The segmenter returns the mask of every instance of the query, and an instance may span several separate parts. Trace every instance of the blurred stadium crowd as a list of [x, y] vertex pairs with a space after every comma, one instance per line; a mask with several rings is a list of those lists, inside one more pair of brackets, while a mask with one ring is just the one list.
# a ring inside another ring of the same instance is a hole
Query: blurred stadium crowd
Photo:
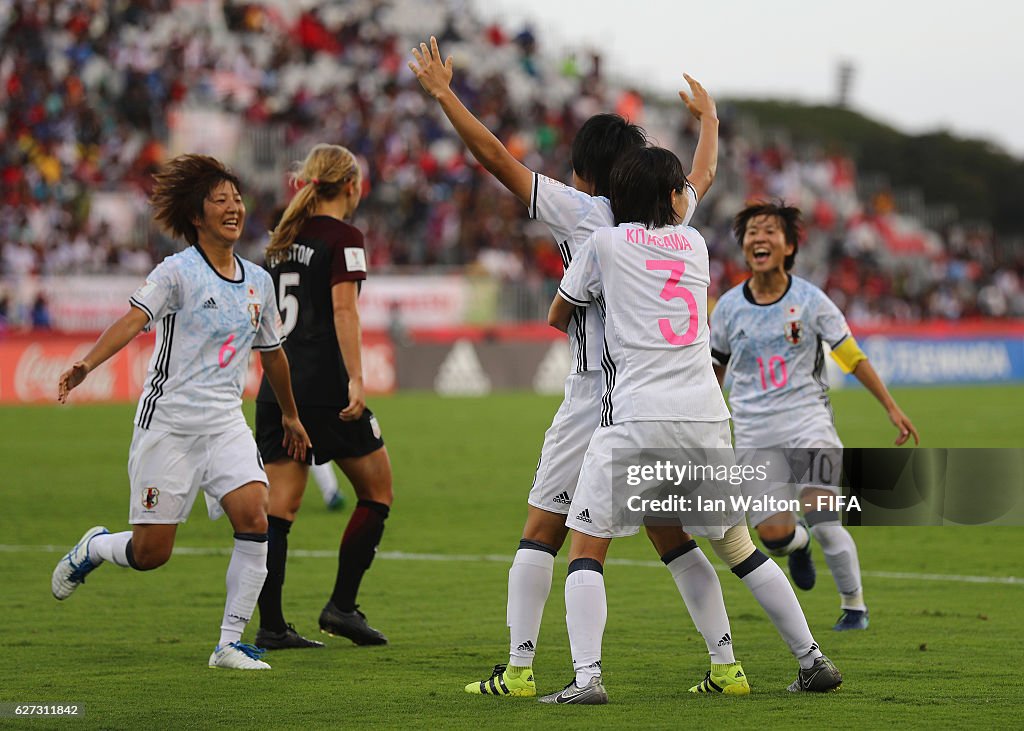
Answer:
[[[205, 2], [190, 0], [0, 0], [0, 318], [47, 327], [45, 301], [13, 302], [18, 282], [38, 274], [145, 273], [174, 247], [147, 222], [145, 200], [153, 170], [172, 150], [171, 142], [180, 110], [201, 109], [244, 120], [244, 134], [262, 144], [272, 175], [246, 176], [252, 161], [227, 157], [244, 176], [249, 216], [242, 253], [258, 261], [272, 213], [287, 199], [285, 167], [316, 141], [340, 142], [358, 154], [369, 174], [357, 224], [364, 230], [374, 271], [463, 271], [488, 274], [545, 301], [561, 273], [561, 261], [544, 228], [528, 221], [525, 210], [477, 167], [406, 67], [410, 46], [432, 33], [457, 62], [454, 86], [460, 96], [527, 166], [562, 180], [569, 179], [569, 146], [575, 129], [593, 112], [615, 110], [639, 122], [686, 162], [693, 151], [695, 128], [679, 103], [657, 102], [609, 77], [598, 53], [543, 49], [532, 28], [506, 28], [482, 21], [467, 0], [350, 0], [346, 2]], [[805, 150], [753, 132], [722, 102], [720, 177], [695, 219], [714, 255], [713, 295], [744, 279], [744, 269], [730, 231], [731, 216], [750, 197], [780, 197], [803, 208], [809, 223], [796, 270], [825, 288], [853, 322], [1024, 316], [1024, 258], [1010, 259], [988, 228], [951, 222], [934, 231], [896, 207], [884, 190], [866, 191], [851, 160], [820, 150]]]

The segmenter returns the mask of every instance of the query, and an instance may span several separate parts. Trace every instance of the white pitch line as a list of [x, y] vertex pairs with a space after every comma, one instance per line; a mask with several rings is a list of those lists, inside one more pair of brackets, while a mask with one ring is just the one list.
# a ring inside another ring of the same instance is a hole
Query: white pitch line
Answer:
[[[948, 574], [878, 571], [862, 571], [862, 576], [890, 580], [1024, 586], [1024, 578], [1016, 577], [981, 576]], [[396, 551], [381, 551], [376, 554], [378, 558], [386, 560], [435, 562], [499, 563], [510, 564], [511, 558], [507, 555], [485, 554], [449, 554], [415, 553]], [[0, 545], [0, 553], [66, 553], [67, 546], [45, 545]], [[228, 556], [232, 551], [228, 548], [206, 548], [182, 546], [174, 546], [174, 554], [189, 556]], [[290, 549], [288, 553], [291, 557], [336, 559], [338, 550], [312, 550]], [[660, 561], [610, 558], [605, 562], [609, 565], [655, 568], [664, 567]], [[723, 574], [729, 570], [719, 566], [715, 569]]]

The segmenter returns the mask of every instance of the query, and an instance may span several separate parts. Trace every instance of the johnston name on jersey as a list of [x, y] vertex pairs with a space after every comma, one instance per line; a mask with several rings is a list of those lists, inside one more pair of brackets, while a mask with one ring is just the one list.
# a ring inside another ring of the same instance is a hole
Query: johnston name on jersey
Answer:
[[[598, 228], [615, 226], [608, 197], [590, 195], [534, 172], [529, 216], [546, 224], [556, 242], [565, 270], [569, 267], [581, 246]], [[601, 313], [581, 307], [576, 310], [568, 330], [570, 350], [574, 365], [573, 372], [600, 371], [604, 344], [604, 325]], [[687, 186], [688, 207], [683, 224], [687, 225], [697, 206], [697, 200], [693, 190]]]
[[605, 329], [602, 359], [606, 382], [601, 414], [603, 426], [632, 421], [724, 421], [730, 416], [712, 367], [707, 320], [707, 292], [710, 281], [709, 258], [705, 240], [695, 228], [679, 225], [650, 231], [636, 224], [622, 224], [617, 227], [598, 229], [579, 251], [564, 276], [559, 291], [566, 300], [581, 307], [592, 304], [604, 311]]
[[143, 311], [149, 318], [147, 329], [155, 323], [156, 341], [134, 423], [141, 428], [183, 434], [217, 434], [238, 423], [245, 423], [241, 405], [251, 350], [272, 350], [281, 347], [273, 284], [270, 275], [258, 266], [236, 256], [236, 281], [221, 277], [196, 245], [163, 260], [130, 299], [131, 305]]
[[736, 447], [762, 447], [789, 446], [811, 436], [825, 424], [831, 430], [832, 420], [822, 342], [835, 349], [851, 334], [841, 311], [820, 289], [802, 278], [791, 276], [788, 289], [780, 299], [770, 304], [756, 304], [747, 282], [724, 293], [713, 310], [711, 321], [711, 347], [715, 362], [728, 368], [730, 383], [730, 405], [733, 412]]

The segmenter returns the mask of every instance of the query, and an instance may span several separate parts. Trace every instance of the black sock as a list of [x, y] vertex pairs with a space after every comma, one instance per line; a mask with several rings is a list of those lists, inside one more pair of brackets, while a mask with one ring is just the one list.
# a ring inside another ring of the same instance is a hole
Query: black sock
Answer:
[[331, 603], [339, 610], [349, 612], [355, 610], [356, 598], [361, 580], [370, 566], [383, 533], [385, 520], [389, 513], [389, 506], [370, 500], [360, 500], [349, 521], [340, 546], [338, 568], [335, 586], [331, 598]]
[[268, 543], [267, 566], [268, 573], [258, 601], [260, 616], [260, 628], [275, 632], [283, 632], [287, 627], [282, 608], [282, 589], [284, 581], [288, 546], [288, 536], [292, 522], [276, 516], [268, 516]]

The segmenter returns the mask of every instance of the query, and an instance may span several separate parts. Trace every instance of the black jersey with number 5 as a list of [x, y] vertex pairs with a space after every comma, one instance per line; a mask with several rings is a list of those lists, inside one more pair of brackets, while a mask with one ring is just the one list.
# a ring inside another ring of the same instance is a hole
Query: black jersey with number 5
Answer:
[[[296, 402], [300, 406], [344, 407], [348, 401], [348, 377], [340, 352], [335, 330], [331, 287], [343, 282], [364, 280], [368, 274], [362, 233], [353, 226], [329, 216], [314, 216], [303, 226], [294, 243], [275, 260], [266, 262], [274, 282], [282, 325], [281, 332], [286, 339], [284, 345], [290, 366], [292, 386]], [[275, 397], [265, 376], [256, 400], [263, 402], [275, 402]]]

